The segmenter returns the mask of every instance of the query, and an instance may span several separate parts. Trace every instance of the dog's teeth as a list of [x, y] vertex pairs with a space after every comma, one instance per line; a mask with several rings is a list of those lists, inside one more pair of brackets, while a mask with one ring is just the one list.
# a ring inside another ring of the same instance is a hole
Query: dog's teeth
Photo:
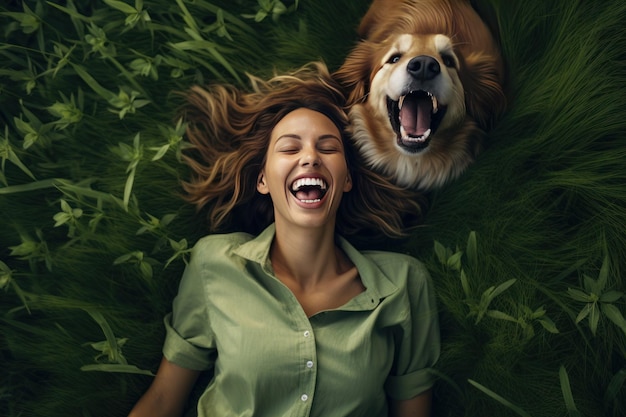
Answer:
[[426, 130], [423, 135], [419, 136], [413, 136], [409, 135], [401, 126], [400, 131], [400, 133], [403, 141], [406, 142], [422, 143], [426, 141], [429, 137], [432, 132], [432, 130], [430, 129]]
[[431, 95], [433, 109], [432, 113], [435, 114], [438, 112], [438, 103], [437, 98], [433, 95]]
[[406, 97], [407, 96], [401, 96], [398, 101], [398, 105], [399, 109], [402, 109], [403, 103]]

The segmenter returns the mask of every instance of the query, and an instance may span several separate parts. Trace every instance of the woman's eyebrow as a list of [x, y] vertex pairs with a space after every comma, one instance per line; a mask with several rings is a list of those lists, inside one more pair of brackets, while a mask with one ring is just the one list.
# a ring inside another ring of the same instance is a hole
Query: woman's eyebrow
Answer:
[[282, 139], [296, 139], [300, 140], [302, 139], [300, 135], [287, 133], [280, 136], [276, 139], [276, 143], [277, 142]]
[[[287, 133], [280, 136], [276, 139], [276, 143], [282, 139], [293, 139], [302, 140], [302, 138], [300, 135], [291, 133]], [[319, 136], [317, 139], [320, 140], [324, 140], [333, 139], [337, 140], [341, 142], [341, 138], [333, 134], [324, 134]]]
[[318, 138], [319, 140], [328, 139], [335, 139], [339, 141], [341, 141], [341, 138], [333, 134], [326, 134], [322, 135]]

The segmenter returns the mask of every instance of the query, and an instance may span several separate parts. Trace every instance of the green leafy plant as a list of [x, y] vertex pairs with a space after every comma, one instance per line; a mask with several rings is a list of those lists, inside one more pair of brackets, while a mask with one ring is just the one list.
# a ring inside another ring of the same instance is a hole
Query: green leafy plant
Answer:
[[152, 161], [160, 160], [170, 149], [174, 149], [177, 160], [181, 160], [182, 151], [190, 148], [191, 145], [183, 140], [185, 131], [187, 127], [187, 123], [183, 123], [183, 119], [181, 117], [176, 123], [175, 127], [159, 125], [158, 127], [162, 134], [167, 139], [167, 143], [159, 147], [151, 147], [150, 150], [156, 151], [156, 154], [153, 156]]
[[165, 269], [169, 265], [175, 260], [179, 258], [183, 259], [184, 262], [187, 263], [187, 256], [192, 250], [188, 244], [187, 239], [183, 238], [182, 240], [176, 241], [172, 239], [169, 239], [170, 246], [174, 250], [174, 254], [168, 259], [164, 267]]
[[468, 305], [470, 310], [468, 316], [471, 317], [476, 316], [475, 324], [477, 324], [487, 315], [494, 316], [503, 315], [505, 314], [497, 310], [493, 310], [489, 309], [490, 305], [494, 299], [516, 283], [516, 279], [510, 279], [496, 286], [492, 286], [483, 291], [478, 301], [472, 298], [468, 280], [462, 270], [461, 276], [462, 284], [467, 297], [466, 302]]
[[[27, 149], [34, 145], [44, 148], [49, 147], [52, 142], [54, 136], [51, 131], [55, 124], [51, 123], [44, 123], [32, 112], [22, 105], [22, 113], [21, 117], [14, 117], [14, 122], [17, 130], [23, 137], [23, 148]], [[22, 117], [25, 116], [26, 120]]]
[[176, 214], [166, 214], [160, 219], [147, 213], [148, 219], [146, 220], [142, 218], [140, 221], [141, 228], [137, 230], [136, 234], [141, 235], [148, 232], [153, 233], [158, 235], [163, 232], [166, 227], [176, 218]]
[[53, 122], [55, 129], [62, 130], [73, 124], [80, 122], [83, 116], [84, 100], [84, 95], [81, 89], [79, 87], [76, 100], [73, 94], [71, 94], [69, 100], [61, 91], [62, 102], [56, 102], [47, 108], [50, 114], [58, 118], [58, 121]]
[[[38, 45], [40, 50], [44, 50], [44, 45], [43, 32], [41, 29], [43, 21], [43, 4], [41, 1], [37, 1], [35, 5], [35, 10], [31, 9], [26, 2], [22, 2], [23, 12], [3, 12], [2, 14], [15, 20], [19, 25], [19, 29], [25, 34], [31, 34], [35, 33], [37, 36]], [[18, 28], [9, 26], [10, 27], [7, 28], [9, 32]]]
[[122, 87], [121, 87], [117, 95], [110, 98], [108, 103], [113, 107], [109, 110], [114, 113], [118, 114], [119, 118], [122, 119], [128, 114], [134, 114], [136, 110], [150, 104], [150, 100], [142, 99], [137, 99], [142, 93]]
[[618, 301], [623, 298], [624, 293], [616, 290], [607, 290], [607, 286], [609, 274], [609, 260], [606, 256], [603, 262], [597, 279], [593, 279], [587, 275], [583, 275], [583, 289], [568, 288], [567, 292], [570, 297], [578, 302], [584, 303], [583, 307], [578, 314], [575, 320], [577, 324], [586, 319], [592, 334], [596, 336], [598, 325], [602, 314], [622, 330], [626, 336], [626, 320], [615, 304]]
[[10, 143], [9, 138], [8, 126], [5, 126], [4, 138], [0, 142], [0, 156], [1, 160], [0, 165], [1, 170], [0, 173], [0, 182], [6, 186], [8, 186], [8, 183], [6, 179], [5, 171], [6, 161], [11, 162], [32, 179], [36, 180], [35, 176], [30, 170], [20, 159]]
[[138, 24], [143, 24], [151, 21], [148, 11], [143, 8], [143, 0], [135, 0], [134, 7], [122, 1], [114, 0], [103, 0], [109, 6], [124, 13], [126, 16], [123, 24], [128, 27], [124, 30], [130, 30]]
[[15, 280], [14, 275], [16, 271], [11, 269], [6, 263], [0, 261], [0, 290], [4, 289], [6, 291], [11, 286], [15, 292], [18, 296], [22, 303], [25, 309], [30, 313], [30, 310], [27, 302], [26, 295], [19, 286]]
[[113, 263], [115, 265], [127, 264], [136, 265], [139, 270], [141, 275], [146, 281], [151, 282], [153, 275], [153, 265], [158, 264], [158, 261], [145, 255], [145, 253], [141, 251], [135, 251], [122, 255], [115, 259]]
[[14, 256], [21, 260], [25, 260], [29, 262], [31, 269], [35, 269], [36, 264], [43, 261], [48, 271], [52, 271], [52, 258], [47, 243], [44, 238], [43, 232], [38, 228], [35, 233], [39, 240], [32, 239], [28, 234], [20, 234], [21, 242], [19, 245], [9, 247], [11, 256]]
[[126, 338], [116, 338], [109, 324], [101, 312], [86, 308], [86, 312], [98, 323], [104, 334], [106, 339], [103, 341], [86, 343], [99, 353], [94, 359], [96, 364], [83, 365], [80, 369], [83, 371], [94, 371], [117, 372], [141, 374], [153, 376], [155, 375], [147, 370], [143, 370], [133, 365], [129, 365], [127, 360], [122, 353], [122, 348], [128, 339]]
[[[454, 252], [436, 241], [434, 244], [434, 252], [441, 263], [454, 270], [459, 272], [461, 284], [466, 298], [465, 301], [469, 308], [468, 317], [475, 317], [475, 324], [477, 324], [487, 315], [498, 318], [511, 317], [499, 311], [490, 309], [490, 306], [494, 299], [511, 287], [516, 281], [516, 279], [510, 279], [496, 286], [491, 286], [482, 292], [479, 299], [475, 298], [474, 292], [470, 287], [469, 280], [462, 264], [462, 260], [464, 253], [461, 249]], [[470, 267], [476, 266], [478, 259], [476, 234], [472, 231], [468, 238], [465, 251]], [[510, 321], [517, 321], [514, 318]]]
[[132, 146], [122, 142], [118, 143], [118, 148], [111, 148], [112, 152], [119, 156], [122, 161], [128, 162], [128, 165], [126, 169], [127, 178], [125, 183], [123, 201], [124, 208], [128, 210], [130, 199], [135, 178], [136, 170], [143, 157], [143, 146], [140, 139], [140, 133], [137, 133], [134, 137]]
[[249, 14], [242, 15], [247, 18], [254, 19], [257, 23], [262, 21], [269, 16], [275, 21], [276, 21], [283, 15], [297, 9], [298, 5], [298, 0], [295, 1], [294, 5], [287, 7], [282, 0], [258, 0], [258, 9], [257, 13], [253, 15]]
[[133, 60], [128, 64], [131, 70], [133, 75], [136, 75], [144, 77], [148, 77], [156, 81], [159, 77], [158, 72], [158, 67], [162, 64], [163, 58], [160, 54], [153, 57], [144, 56], [138, 53], [140, 57]]
[[58, 227], [63, 225], [67, 225], [69, 229], [68, 233], [68, 237], [72, 238], [75, 237], [78, 221], [83, 215], [83, 210], [80, 208], [73, 208], [62, 198], [60, 202], [61, 207], [61, 211], [54, 215], [53, 218], [55, 221], [54, 227]]
[[553, 320], [548, 317], [546, 309], [542, 306], [534, 310], [525, 305], [519, 305], [518, 308], [520, 312], [517, 317], [514, 317], [501, 311], [494, 310], [490, 310], [485, 313], [488, 316], [492, 318], [508, 321], [515, 323], [521, 328], [526, 338], [530, 340], [535, 334], [533, 323], [538, 323], [547, 331], [554, 334], [560, 333]]

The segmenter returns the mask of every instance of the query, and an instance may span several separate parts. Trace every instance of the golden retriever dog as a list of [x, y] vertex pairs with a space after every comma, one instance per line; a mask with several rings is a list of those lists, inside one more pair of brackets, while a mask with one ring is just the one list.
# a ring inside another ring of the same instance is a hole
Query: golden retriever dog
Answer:
[[388, 176], [398, 185], [419, 190], [430, 190], [458, 177], [474, 160], [481, 149], [484, 135], [504, 109], [506, 100], [503, 90], [503, 64], [498, 46], [488, 27], [468, 0], [374, 0], [359, 26], [358, 33], [362, 40], [357, 44], [334, 75], [347, 90], [352, 136], [364, 158], [371, 168]]

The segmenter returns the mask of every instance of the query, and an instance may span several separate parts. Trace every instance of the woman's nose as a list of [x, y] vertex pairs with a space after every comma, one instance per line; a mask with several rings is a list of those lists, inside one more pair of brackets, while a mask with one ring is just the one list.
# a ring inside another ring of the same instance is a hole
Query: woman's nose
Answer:
[[304, 166], [313, 165], [311, 166], [316, 166], [320, 165], [321, 161], [319, 154], [316, 149], [306, 149], [305, 151], [304, 149], [301, 159], [301, 165]]

